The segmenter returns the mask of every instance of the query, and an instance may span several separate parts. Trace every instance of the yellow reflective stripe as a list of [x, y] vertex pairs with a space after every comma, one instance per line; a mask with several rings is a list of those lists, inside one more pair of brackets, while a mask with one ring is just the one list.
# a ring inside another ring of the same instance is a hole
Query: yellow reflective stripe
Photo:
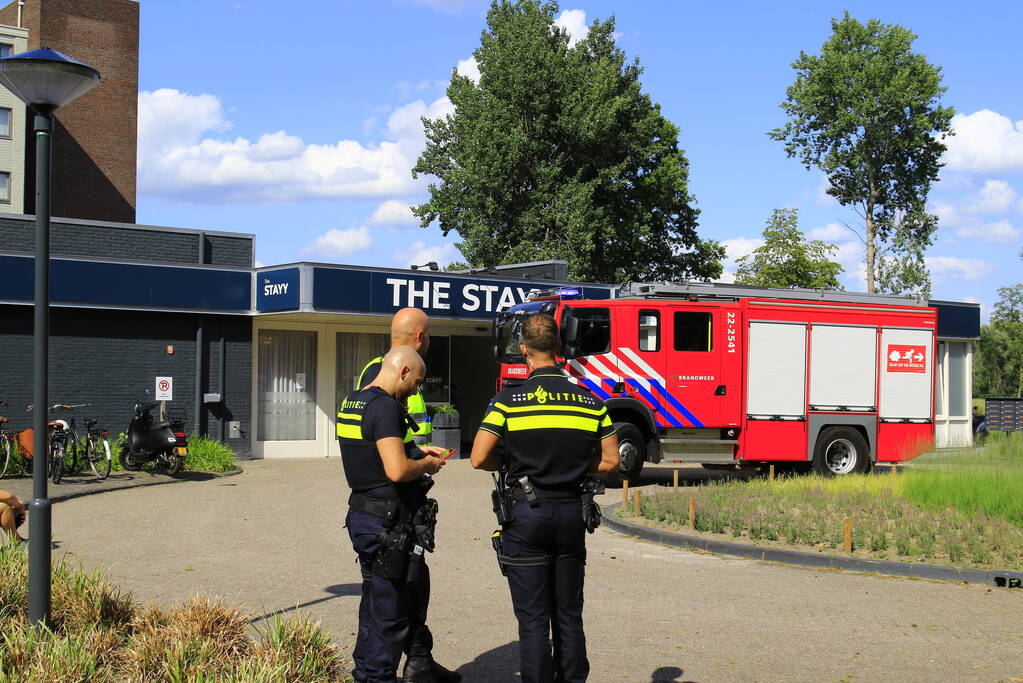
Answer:
[[353, 425], [338, 423], [336, 428], [337, 436], [340, 438], [345, 438], [357, 440], [362, 440], [363, 438], [361, 425]]
[[595, 419], [583, 417], [576, 417], [560, 415], [538, 415], [532, 416], [509, 417], [507, 421], [507, 430], [514, 431], [532, 429], [544, 429], [557, 428], [574, 429], [592, 432], [596, 432], [599, 425]]
[[479, 429], [490, 433], [496, 435], [494, 436], [503, 437], [502, 433], [494, 428], [490, 428], [486, 423], [480, 425]]
[[603, 418], [600, 422], [600, 426], [603, 427], [611, 427], [612, 423], [607, 415], [605, 414]]
[[584, 408], [579, 406], [546, 404], [542, 405], [538, 404], [534, 404], [526, 406], [510, 407], [500, 403], [495, 403], [494, 407], [509, 413], [517, 413], [537, 411], [562, 411], [583, 413], [584, 414], [598, 416], [607, 411], [605, 408], [594, 409]]
[[360, 414], [352, 413], [346, 413], [338, 412], [337, 417], [339, 419], [346, 419], [360, 421], [364, 417]]
[[493, 410], [484, 417], [483, 422], [489, 423], [494, 425], [497, 427], [502, 427], [505, 423], [505, 416], [500, 412], [496, 410]]

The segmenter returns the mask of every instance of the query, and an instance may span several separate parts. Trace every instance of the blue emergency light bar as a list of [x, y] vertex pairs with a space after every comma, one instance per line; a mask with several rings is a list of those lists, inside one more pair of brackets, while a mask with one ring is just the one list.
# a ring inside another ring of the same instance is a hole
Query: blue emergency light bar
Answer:
[[579, 288], [561, 287], [561, 288], [542, 290], [529, 297], [531, 301], [538, 301], [560, 299], [577, 299], [582, 298], [582, 292]]

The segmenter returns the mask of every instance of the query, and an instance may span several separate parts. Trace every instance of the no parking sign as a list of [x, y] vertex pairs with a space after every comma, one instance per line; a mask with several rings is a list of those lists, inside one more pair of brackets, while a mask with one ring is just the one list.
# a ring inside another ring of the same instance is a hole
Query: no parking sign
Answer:
[[155, 384], [156, 389], [155, 394], [155, 401], [172, 401], [173, 393], [173, 377], [155, 377]]

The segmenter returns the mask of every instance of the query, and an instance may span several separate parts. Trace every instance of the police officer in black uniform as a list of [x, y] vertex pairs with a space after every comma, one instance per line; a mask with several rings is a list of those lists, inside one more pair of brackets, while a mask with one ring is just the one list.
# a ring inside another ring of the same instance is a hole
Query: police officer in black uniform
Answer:
[[[581, 489], [589, 474], [615, 471], [619, 465], [618, 443], [605, 406], [586, 389], [570, 382], [556, 364], [558, 341], [556, 324], [550, 315], [537, 314], [524, 321], [520, 349], [531, 372], [524, 384], [504, 389], [494, 398], [476, 436], [471, 455], [472, 465], [479, 469], [500, 470], [510, 498], [510, 521], [502, 520], [502, 532], [495, 532], [498, 561], [509, 582], [513, 606], [519, 625], [521, 676], [526, 683], [585, 681], [589, 673], [582, 619], [586, 518], [593, 508], [584, 507]], [[503, 456], [496, 448], [503, 443]]]
[[[429, 576], [422, 553], [433, 550], [436, 502], [426, 497], [432, 478], [446, 463], [435, 456], [444, 453], [440, 447], [418, 447], [403, 440], [408, 428], [403, 401], [418, 390], [426, 369], [420, 356], [411, 347], [397, 346], [384, 356], [378, 376], [366, 387], [346, 397], [338, 415], [338, 433], [345, 476], [352, 491], [346, 523], [363, 575], [358, 634], [353, 657], [355, 664], [353, 675], [357, 681], [396, 681], [396, 668], [404, 648], [408, 648], [404, 677], [407, 682], [460, 681], [461, 675], [445, 669], [432, 660], [432, 637], [425, 625], [425, 612], [417, 607], [428, 602]], [[420, 634], [416, 639], [409, 638], [410, 631]]]

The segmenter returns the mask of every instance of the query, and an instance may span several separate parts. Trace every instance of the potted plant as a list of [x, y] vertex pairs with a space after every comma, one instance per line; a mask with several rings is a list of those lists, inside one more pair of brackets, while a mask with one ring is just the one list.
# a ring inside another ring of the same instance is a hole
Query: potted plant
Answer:
[[460, 448], [461, 434], [459, 427], [459, 414], [456, 408], [450, 404], [441, 404], [434, 409], [432, 418], [433, 432], [432, 443], [437, 446], [455, 449]]

